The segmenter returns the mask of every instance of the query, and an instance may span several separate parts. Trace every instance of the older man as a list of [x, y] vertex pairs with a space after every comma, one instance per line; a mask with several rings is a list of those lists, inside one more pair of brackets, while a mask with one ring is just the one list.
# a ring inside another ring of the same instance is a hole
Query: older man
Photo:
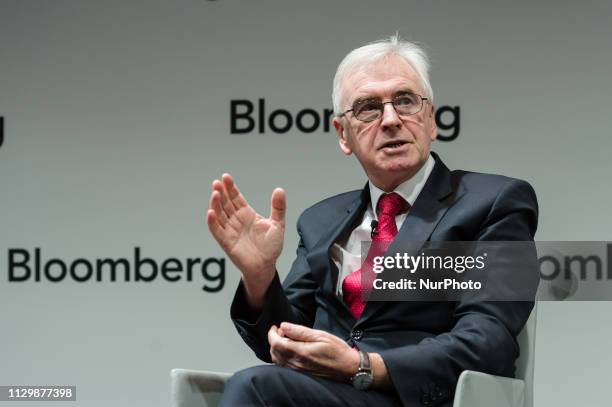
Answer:
[[339, 65], [334, 81], [333, 99], [336, 116], [333, 121], [342, 153], [357, 156], [369, 180], [363, 190], [339, 194], [305, 209], [297, 223], [300, 241], [292, 268], [281, 286], [275, 264], [282, 250], [285, 225], [285, 193], [280, 187], [272, 192], [270, 217], [257, 214], [243, 197], [229, 174], [214, 182], [207, 219], [212, 234], [242, 274], [230, 314], [240, 334], [261, 360], [275, 363], [239, 371], [227, 384], [222, 406], [262, 405], [281, 406], [379, 406], [450, 405], [459, 374], [468, 369], [512, 377], [518, 350], [515, 339], [530, 314], [533, 302], [497, 302], [467, 301], [445, 302], [368, 302], [364, 292], [360, 254], [362, 241], [377, 240], [377, 233], [392, 241], [463, 241], [532, 240], [537, 226], [537, 204], [535, 194], [527, 182], [500, 176], [448, 170], [437, 155], [429, 151], [437, 133], [427, 57], [419, 46], [394, 37], [352, 50]]

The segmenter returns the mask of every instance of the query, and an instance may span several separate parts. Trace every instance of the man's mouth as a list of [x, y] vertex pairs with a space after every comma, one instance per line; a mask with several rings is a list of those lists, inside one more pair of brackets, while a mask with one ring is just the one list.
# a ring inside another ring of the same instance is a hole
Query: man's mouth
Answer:
[[390, 141], [384, 144], [379, 148], [382, 149], [388, 149], [390, 150], [397, 149], [408, 143], [408, 142], [400, 140], [396, 140], [398, 141]]

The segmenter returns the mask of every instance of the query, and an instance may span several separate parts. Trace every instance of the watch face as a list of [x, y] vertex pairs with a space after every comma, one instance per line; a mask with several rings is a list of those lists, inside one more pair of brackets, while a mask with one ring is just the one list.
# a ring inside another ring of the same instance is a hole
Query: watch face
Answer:
[[358, 372], [353, 376], [352, 380], [353, 386], [359, 390], [367, 390], [370, 386], [372, 384], [373, 378], [372, 374], [369, 372]]

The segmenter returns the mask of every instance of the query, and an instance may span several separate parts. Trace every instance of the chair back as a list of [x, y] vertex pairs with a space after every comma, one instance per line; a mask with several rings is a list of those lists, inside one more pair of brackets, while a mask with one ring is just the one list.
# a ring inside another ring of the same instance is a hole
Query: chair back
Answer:
[[517, 379], [522, 379], [525, 384], [525, 407], [533, 407], [534, 358], [535, 352], [536, 323], [537, 321], [537, 302], [536, 302], [529, 318], [523, 329], [517, 339], [520, 351], [520, 355], [516, 362], [516, 370], [515, 375]]

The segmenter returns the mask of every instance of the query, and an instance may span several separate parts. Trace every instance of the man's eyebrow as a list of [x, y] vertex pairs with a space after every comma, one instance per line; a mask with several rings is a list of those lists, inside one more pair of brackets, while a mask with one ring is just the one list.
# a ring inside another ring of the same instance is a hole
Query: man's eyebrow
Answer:
[[397, 96], [407, 94], [417, 94], [417, 92], [410, 88], [407, 88], [399, 90], [392, 95]]
[[[372, 95], [363, 95], [358, 97], [353, 100], [352, 105], [363, 102], [363, 101], [372, 100], [380, 100], [382, 99], [378, 96]], [[396, 97], [401, 95], [410, 94], [417, 94], [419, 93], [411, 88], [407, 87], [408, 88], [403, 88], [393, 93], [393, 97]]]
[[365, 95], [363, 96], [362, 96], [355, 98], [352, 104], [354, 105], [355, 104], [360, 103], [364, 101], [373, 100], [380, 100], [380, 97], [375, 96], [371, 95]]

